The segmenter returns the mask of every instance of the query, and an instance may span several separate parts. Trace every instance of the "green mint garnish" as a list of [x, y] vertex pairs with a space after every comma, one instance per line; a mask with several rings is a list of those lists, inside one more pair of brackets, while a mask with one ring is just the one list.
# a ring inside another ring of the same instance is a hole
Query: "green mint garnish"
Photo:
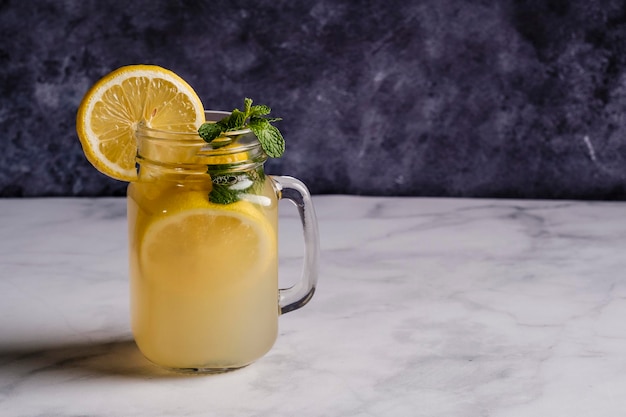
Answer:
[[214, 123], [204, 123], [198, 130], [199, 136], [209, 144], [226, 132], [240, 130], [249, 128], [257, 138], [266, 154], [270, 157], [274, 158], [278, 158], [283, 155], [285, 148], [285, 142], [283, 137], [279, 130], [270, 123], [282, 120], [279, 118], [265, 118], [271, 111], [270, 107], [263, 105], [252, 105], [253, 101], [249, 98], [244, 98], [244, 110], [234, 109], [230, 115]]
[[199, 134], [205, 141], [209, 143], [221, 135], [224, 127], [217, 123], [204, 123], [198, 130]]
[[[228, 132], [249, 128], [259, 141], [264, 151], [269, 157], [276, 158], [283, 156], [285, 148], [285, 142], [281, 132], [271, 124], [282, 119], [266, 117], [271, 111], [270, 107], [263, 105], [253, 105], [253, 100], [245, 97], [243, 111], [235, 108], [230, 115], [214, 123], [205, 123], [197, 130], [201, 138], [208, 143], [212, 143], [214, 147], [226, 145], [229, 141], [214, 141]], [[209, 195], [209, 201], [218, 204], [230, 204], [240, 200], [242, 195], [258, 192], [262, 185], [262, 178], [246, 173], [234, 177], [230, 176], [218, 176], [213, 179], [213, 188]]]
[[238, 201], [241, 193], [241, 191], [235, 190], [231, 190], [228, 186], [217, 184], [213, 184], [213, 188], [209, 194], [209, 201], [216, 204], [230, 204]]
[[247, 194], [255, 194], [260, 192], [263, 186], [264, 174], [257, 172], [249, 172], [251, 173], [240, 174], [235, 176], [231, 175], [219, 175], [213, 178], [213, 187], [209, 195], [209, 201], [218, 204], [230, 204], [240, 200], [242, 195]]

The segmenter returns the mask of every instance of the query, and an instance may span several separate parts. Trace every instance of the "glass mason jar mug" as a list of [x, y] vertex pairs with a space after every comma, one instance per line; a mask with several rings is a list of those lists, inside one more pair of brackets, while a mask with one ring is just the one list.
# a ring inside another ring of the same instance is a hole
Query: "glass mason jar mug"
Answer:
[[[135, 341], [145, 357], [157, 364], [171, 369], [204, 372], [218, 372], [245, 366], [264, 355], [272, 346], [277, 336], [278, 315], [303, 307], [314, 294], [317, 279], [319, 244], [316, 218], [308, 190], [302, 182], [290, 177], [265, 175], [263, 165], [267, 157], [255, 136], [248, 129], [229, 133], [207, 145], [196, 133], [179, 133], [155, 130], [140, 126], [137, 133], [139, 180], [130, 184], [127, 191], [131, 293], [131, 322]], [[277, 205], [280, 198], [291, 200], [298, 207], [304, 235], [304, 268], [300, 279], [292, 288], [278, 289]], [[207, 112], [207, 120], [216, 121], [228, 114], [224, 112]]]

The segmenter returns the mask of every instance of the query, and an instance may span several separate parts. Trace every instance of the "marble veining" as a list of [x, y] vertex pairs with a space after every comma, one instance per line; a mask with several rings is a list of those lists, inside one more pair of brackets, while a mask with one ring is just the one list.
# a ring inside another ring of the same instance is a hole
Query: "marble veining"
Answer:
[[[626, 220], [624, 203], [589, 202], [315, 196], [320, 223], [322, 258], [318, 291], [309, 306], [280, 318], [280, 336], [274, 348], [261, 360], [239, 371], [216, 376], [185, 376], [161, 370], [144, 360], [133, 343], [128, 322], [125, 205], [124, 198], [80, 199], [0, 199], [0, 266], [0, 415], [9, 417], [140, 416], [407, 416], [520, 417], [623, 416], [626, 411], [626, 285]], [[302, 248], [295, 211], [286, 204], [281, 213], [281, 281], [287, 281], [299, 271]]]

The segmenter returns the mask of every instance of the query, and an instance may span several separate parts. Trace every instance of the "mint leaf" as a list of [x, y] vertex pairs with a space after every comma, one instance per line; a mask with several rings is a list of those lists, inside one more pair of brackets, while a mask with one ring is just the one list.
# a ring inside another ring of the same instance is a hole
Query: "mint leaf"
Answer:
[[267, 106], [263, 105], [254, 105], [256, 106], [252, 106], [249, 113], [250, 117], [261, 116], [267, 115], [271, 112], [271, 108]]
[[244, 101], [244, 113], [248, 116], [250, 115], [251, 109], [252, 104], [253, 100], [249, 98], [245, 98]]
[[281, 118], [269, 118], [263, 117], [271, 113], [271, 107], [264, 105], [252, 105], [253, 100], [249, 98], [244, 98], [244, 111], [235, 108], [230, 115], [225, 117], [216, 123], [205, 123], [199, 128], [198, 133], [206, 142], [210, 143], [215, 139], [227, 131], [244, 130], [247, 126], [252, 131], [259, 141], [264, 151], [269, 157], [278, 158], [284, 153], [285, 147], [285, 142], [281, 133], [272, 123], [282, 120]]
[[274, 125], [273, 127], [267, 119], [253, 118], [248, 125], [258, 139], [263, 149], [268, 156], [274, 158], [278, 158], [283, 155], [285, 148], [285, 142], [283, 137], [279, 130]]
[[208, 143], [209, 143], [221, 135], [221, 133], [225, 130], [223, 126], [219, 123], [204, 123], [198, 130], [199, 136]]
[[252, 130], [254, 134], [258, 137], [257, 132], [266, 129], [270, 126], [270, 123], [268, 119], [257, 117], [252, 117], [249, 122], [248, 127]]
[[242, 192], [237, 190], [232, 190], [226, 185], [217, 184], [213, 184], [213, 188], [209, 194], [209, 201], [216, 204], [230, 204], [235, 202], [239, 200], [239, 195]]
[[212, 178], [212, 189], [209, 195], [209, 201], [218, 204], [230, 204], [240, 200], [242, 195], [249, 194], [257, 194], [262, 193], [265, 176], [262, 172], [253, 171], [248, 172], [235, 175], [230, 174], [224, 175], [217, 175]]
[[261, 138], [259, 139], [263, 148], [267, 155], [273, 158], [278, 158], [282, 156], [285, 150], [285, 142], [283, 137], [279, 130], [274, 126], [270, 125], [263, 133]]
[[230, 130], [238, 130], [242, 129], [245, 125], [245, 123], [247, 116], [246, 114], [237, 109], [234, 109], [231, 114], [228, 118], [227, 122], [225, 123], [229, 131]]

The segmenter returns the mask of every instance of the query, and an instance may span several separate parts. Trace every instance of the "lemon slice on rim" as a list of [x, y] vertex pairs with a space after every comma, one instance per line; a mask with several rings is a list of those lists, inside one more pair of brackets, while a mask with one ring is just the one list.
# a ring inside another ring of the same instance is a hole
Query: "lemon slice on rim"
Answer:
[[76, 124], [77, 133], [87, 159], [102, 173], [118, 180], [133, 181], [137, 179], [135, 160], [137, 148], [135, 133], [138, 124], [143, 123], [152, 128], [180, 132], [196, 132], [205, 120], [204, 108], [198, 96], [191, 86], [176, 74], [162, 67], [151, 65], [132, 65], [119, 68], [99, 80], [85, 95], [78, 109]]
[[227, 205], [214, 204], [206, 201], [200, 205], [195, 199], [189, 202], [197, 207], [178, 207], [173, 213], [158, 217], [145, 226], [143, 236], [139, 237], [140, 255], [139, 262], [143, 276], [161, 289], [192, 294], [209, 291], [218, 291], [259, 275], [270, 265], [277, 243], [274, 230], [271, 224], [254, 204], [242, 201]]

